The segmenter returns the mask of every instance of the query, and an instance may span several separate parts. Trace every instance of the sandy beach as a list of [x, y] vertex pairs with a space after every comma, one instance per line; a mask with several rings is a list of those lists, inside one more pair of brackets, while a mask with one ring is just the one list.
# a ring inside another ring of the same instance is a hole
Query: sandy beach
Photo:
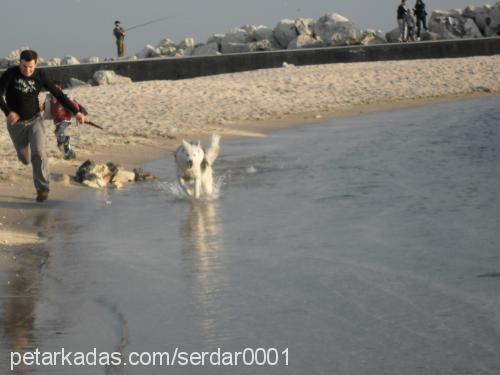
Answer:
[[[64, 161], [56, 147], [52, 122], [46, 121], [51, 169], [54, 176], [49, 201], [42, 205], [34, 202], [34, 190], [31, 179], [31, 169], [18, 162], [5, 126], [0, 126], [0, 247], [39, 242], [41, 237], [22, 224], [38, 210], [50, 209], [82, 188], [66, 181], [62, 175], [73, 175], [79, 164], [88, 158], [100, 161], [113, 161], [129, 167], [140, 165], [143, 161], [163, 158], [177, 146], [182, 138], [203, 138], [212, 133], [218, 133], [225, 137], [263, 135], [268, 129], [320, 121], [334, 116], [367, 112], [477, 95], [497, 95], [500, 91], [500, 56], [452, 59], [336, 64], [298, 67], [294, 66], [176, 81], [153, 81], [111, 86], [85, 87], [68, 90], [68, 94], [87, 107], [91, 120], [105, 127], [105, 132], [86, 126], [73, 126], [71, 133], [78, 158], [73, 161]], [[0, 121], [6, 123], [2, 113]]]

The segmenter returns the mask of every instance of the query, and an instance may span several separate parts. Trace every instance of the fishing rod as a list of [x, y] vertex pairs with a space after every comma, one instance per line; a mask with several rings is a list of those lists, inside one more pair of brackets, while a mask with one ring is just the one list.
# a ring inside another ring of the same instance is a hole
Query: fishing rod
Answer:
[[151, 24], [155, 23], [160, 22], [173, 17], [174, 16], [168, 16], [170, 17], [165, 17], [157, 19], [152, 20], [147, 22], [136, 25], [135, 25], [124, 30], [126, 32], [130, 30], [131, 30]]
[[98, 125], [91, 121], [87, 120], [83, 122], [85, 123], [83, 124], [86, 124], [92, 126], [101, 130], [105, 130], [104, 129], [103, 127]]

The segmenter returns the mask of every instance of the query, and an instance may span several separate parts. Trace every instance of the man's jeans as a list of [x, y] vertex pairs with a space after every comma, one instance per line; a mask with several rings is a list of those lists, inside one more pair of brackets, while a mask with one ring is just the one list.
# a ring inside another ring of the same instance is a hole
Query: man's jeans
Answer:
[[36, 190], [42, 190], [49, 191], [49, 172], [48, 159], [46, 154], [45, 139], [45, 127], [41, 116], [37, 116], [32, 119], [23, 121], [19, 121], [13, 125], [7, 124], [7, 128], [17, 153], [18, 158], [23, 164], [28, 165], [31, 161], [33, 172], [33, 179]]

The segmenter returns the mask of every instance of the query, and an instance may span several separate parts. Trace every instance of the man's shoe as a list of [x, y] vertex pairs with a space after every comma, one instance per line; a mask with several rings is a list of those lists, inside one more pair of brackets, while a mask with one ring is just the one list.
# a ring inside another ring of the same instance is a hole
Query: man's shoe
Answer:
[[36, 201], [39, 202], [43, 202], [48, 199], [49, 193], [49, 191], [47, 190], [38, 190], [37, 193]]

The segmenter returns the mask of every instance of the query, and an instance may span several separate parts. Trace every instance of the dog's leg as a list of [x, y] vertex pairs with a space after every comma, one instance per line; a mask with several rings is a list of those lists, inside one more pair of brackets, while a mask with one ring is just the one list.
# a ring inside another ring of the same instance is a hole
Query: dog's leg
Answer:
[[201, 178], [196, 178], [195, 180], [194, 193], [194, 197], [195, 199], [199, 199], [201, 195], [201, 193], [202, 183]]
[[209, 166], [205, 171], [203, 175], [203, 189], [206, 195], [208, 196], [212, 196], [213, 194], [213, 175], [211, 167]]
[[188, 197], [192, 197], [193, 193], [192, 191], [187, 185], [182, 177], [179, 177], [178, 180], [178, 182], [181, 187], [185, 193]]

